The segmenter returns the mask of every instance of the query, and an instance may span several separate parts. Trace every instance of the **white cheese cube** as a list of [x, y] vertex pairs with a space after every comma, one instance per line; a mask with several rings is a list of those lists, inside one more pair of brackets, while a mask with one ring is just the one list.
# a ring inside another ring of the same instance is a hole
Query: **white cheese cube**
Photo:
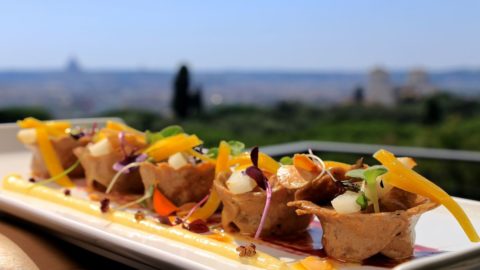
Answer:
[[89, 151], [92, 156], [97, 157], [109, 154], [112, 150], [112, 147], [108, 139], [103, 139], [93, 144], [89, 144], [87, 147]]
[[255, 181], [250, 177], [248, 175], [241, 171], [236, 171], [232, 173], [232, 174], [226, 182], [226, 184], [229, 190], [234, 194], [240, 194], [252, 191], [257, 185]]
[[184, 155], [180, 152], [177, 153], [172, 155], [168, 158], [168, 163], [172, 168], [177, 169], [178, 169], [188, 164], [188, 162]]
[[32, 128], [28, 128], [24, 129], [20, 129], [18, 133], [17, 134], [17, 138], [24, 144], [33, 144], [36, 142], [37, 138], [37, 134], [36, 129]]
[[338, 213], [342, 214], [346, 214], [355, 213], [361, 211], [361, 207], [360, 205], [356, 203], [356, 201], [360, 194], [352, 191], [346, 191], [346, 192], [338, 196], [334, 199], [331, 202], [331, 203], [333, 207]]

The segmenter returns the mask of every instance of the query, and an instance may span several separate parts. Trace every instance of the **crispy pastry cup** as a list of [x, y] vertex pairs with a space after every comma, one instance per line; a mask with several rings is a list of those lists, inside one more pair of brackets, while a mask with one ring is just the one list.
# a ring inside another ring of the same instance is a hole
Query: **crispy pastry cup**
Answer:
[[408, 258], [413, 255], [415, 239], [415, 232], [414, 228], [420, 216], [424, 213], [438, 206], [439, 205], [423, 197], [417, 195], [417, 199], [412, 207], [405, 210], [400, 210], [392, 212], [340, 214], [331, 208], [321, 207], [309, 201], [295, 201], [288, 204], [297, 207], [296, 214], [303, 215], [315, 214], [321, 222], [323, 233], [322, 244], [327, 255], [341, 261], [354, 262], [360, 262], [372, 256], [380, 253], [395, 260], [400, 260]]
[[[226, 182], [232, 173], [223, 173], [218, 175], [214, 181], [214, 186], [223, 204], [222, 217], [222, 224], [224, 229], [229, 232], [240, 232], [241, 234], [254, 235], [259, 225], [266, 200], [266, 192], [258, 188], [251, 192], [240, 194], [233, 194], [227, 189]], [[269, 181], [273, 189], [270, 206], [264, 226], [261, 233], [262, 236], [278, 235], [277, 236], [299, 233], [303, 231], [307, 228], [313, 217], [310, 213], [302, 216], [297, 216], [295, 212], [295, 208], [287, 206], [287, 202], [294, 200], [294, 193], [295, 189], [288, 189], [281, 185], [276, 180], [276, 176], [272, 176]]]
[[[68, 135], [55, 138], [51, 138], [50, 140], [63, 168], [66, 169], [70, 167], [77, 161], [77, 157], [75, 156], [73, 152], [75, 148], [80, 147], [87, 145], [90, 141], [90, 137], [83, 137], [77, 140]], [[36, 144], [26, 145], [33, 152], [31, 163], [31, 167], [32, 175], [37, 177], [46, 178], [51, 177], [48, 171], [39, 149]], [[75, 178], [84, 177], [84, 171], [82, 166], [77, 166], [73, 171], [69, 173], [69, 176]]]
[[147, 188], [152, 184], [156, 186], [162, 193], [165, 196], [176, 205], [179, 206], [189, 202], [198, 202], [208, 194], [209, 194], [213, 182], [215, 171], [215, 165], [211, 163], [188, 164], [178, 169], [173, 168], [165, 162], [154, 164], [145, 161], [140, 167], [140, 172], [144, 187]]
[[[123, 159], [123, 155], [114, 150], [111, 153], [96, 157], [92, 155], [86, 147], [79, 147], [74, 150], [75, 155], [77, 156], [85, 171], [85, 176], [87, 184], [87, 187], [93, 190], [105, 191], [105, 190], [113, 179], [117, 172], [113, 169], [113, 165], [118, 161]], [[124, 194], [140, 194], [144, 192], [144, 189], [138, 169], [134, 168], [127, 174], [120, 175], [112, 189], [112, 192], [116, 192]]]

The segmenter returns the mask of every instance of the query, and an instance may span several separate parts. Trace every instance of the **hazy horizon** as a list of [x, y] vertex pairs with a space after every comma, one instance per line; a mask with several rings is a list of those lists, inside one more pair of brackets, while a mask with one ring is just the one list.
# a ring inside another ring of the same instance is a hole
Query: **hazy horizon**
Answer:
[[[463, 71], [470, 72], [480, 72], [480, 65], [472, 67], [464, 66], [456, 66], [441, 68], [426, 68], [422, 66], [401, 67], [401, 68], [390, 67], [381, 65], [376, 65], [362, 69], [342, 69], [338, 68], [326, 69], [306, 69], [284, 68], [213, 68], [195, 68], [195, 66], [184, 62], [170, 68], [154, 67], [150, 68], [142, 67], [92, 67], [84, 66], [81, 59], [76, 58], [78, 62], [81, 72], [144, 72], [167, 73], [173, 73], [177, 72], [181, 65], [186, 65], [192, 73], [274, 73], [305, 74], [311, 73], [314, 74], [322, 73], [355, 74], [364, 74], [375, 68], [380, 68], [392, 73], [401, 73], [419, 69], [424, 70], [429, 73], [437, 73]], [[68, 61], [64, 61], [63, 65], [52, 67], [18, 67], [16, 68], [0, 67], [0, 73], [11, 72], [61, 72], [66, 70]]]

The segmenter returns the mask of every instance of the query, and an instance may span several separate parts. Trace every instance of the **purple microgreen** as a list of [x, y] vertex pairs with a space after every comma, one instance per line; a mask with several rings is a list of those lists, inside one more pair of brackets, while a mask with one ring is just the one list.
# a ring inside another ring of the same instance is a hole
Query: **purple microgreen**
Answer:
[[204, 198], [192, 207], [188, 213], [183, 219], [184, 222], [188, 221], [188, 220], [197, 209], [206, 202], [210, 195], [211, 194], [207, 194]]
[[131, 170], [129, 169], [124, 170], [124, 168], [130, 164], [137, 162], [137, 160], [136, 162], [137, 156], [133, 155], [134, 156], [124, 156], [126, 157], [122, 160], [115, 163], [112, 168], [116, 171], [118, 172], [123, 170], [123, 173], [126, 174], [130, 173]]
[[142, 162], [148, 159], [148, 155], [144, 153], [139, 155], [135, 158], [135, 162]]
[[[132, 153], [128, 154], [126, 150], [126, 146], [128, 143], [125, 138], [125, 133], [126, 132], [122, 131], [118, 133], [118, 138], [120, 143], [120, 147], [124, 157], [124, 159], [115, 163], [113, 166], [113, 169], [118, 172], [122, 170], [127, 166], [133, 163], [136, 163], [145, 161], [145, 160], [149, 157], [145, 154], [136, 155]], [[126, 174], [130, 173], [130, 169], [126, 170], [124, 170], [125, 175]]]
[[265, 184], [264, 184], [266, 180], [264, 175], [263, 173], [258, 167], [254, 166], [251, 166], [247, 168], [245, 172], [250, 178], [254, 179], [257, 184], [260, 188], [265, 189]]
[[124, 174], [127, 174], [131, 172], [131, 169], [123, 170], [124, 168], [130, 164], [135, 163], [139, 163], [144, 161], [148, 159], [148, 155], [144, 154], [139, 154], [141, 155], [131, 155], [127, 156], [122, 160], [118, 162], [117, 162], [113, 165], [113, 169], [118, 172], [122, 170]]
[[266, 200], [265, 204], [261, 218], [260, 222], [254, 237], [256, 239], [258, 239], [260, 236], [266, 220], [266, 217], [268, 213], [270, 206], [272, 194], [272, 188], [267, 180], [268, 179], [264, 179], [264, 183], [266, 187]]
[[245, 172], [250, 177], [255, 180], [258, 186], [262, 188], [266, 191], [266, 200], [259, 225], [255, 234], [255, 239], [259, 238], [263, 229], [270, 206], [272, 194], [272, 188], [269, 183], [268, 180], [263, 173], [258, 167], [258, 161], [259, 151], [258, 147], [254, 147], [251, 151], [250, 155], [253, 166], [248, 167]]
[[92, 126], [91, 130], [89, 134], [90, 136], [94, 136], [97, 130], [97, 125], [98, 125], [95, 121], [92, 125]]
[[251, 151], [250, 155], [253, 166], [258, 167], [258, 159], [259, 153], [259, 149], [256, 145], [256, 147], [254, 147]]
[[125, 158], [126, 157], [128, 156], [126, 152], [125, 145], [126, 144], [125, 139], [125, 133], [124, 131], [120, 131], [118, 134], [118, 138], [120, 143], [120, 147], [122, 152]]
[[[105, 193], [108, 194], [112, 189], [116, 182], [120, 177], [123, 174], [130, 172], [130, 169], [138, 167], [143, 163], [139, 162], [132, 162], [127, 165], [125, 165], [119, 170], [117, 172], [112, 179], [109, 184]], [[116, 162], [113, 166], [114, 170], [117, 166], [118, 169], [118, 165], [116, 166], [117, 163]]]

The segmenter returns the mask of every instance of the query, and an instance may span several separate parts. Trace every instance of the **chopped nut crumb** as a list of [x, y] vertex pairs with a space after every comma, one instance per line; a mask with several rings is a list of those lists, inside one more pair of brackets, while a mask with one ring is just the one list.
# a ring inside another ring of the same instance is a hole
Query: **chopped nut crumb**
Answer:
[[240, 257], [251, 257], [255, 255], [256, 255], [256, 246], [252, 243], [251, 243], [247, 246], [243, 246], [243, 245], [236, 248], [236, 251], [238, 251]]
[[65, 197], [66, 196], [70, 196], [71, 194], [71, 193], [70, 189], [65, 189], [64, 192]]
[[134, 216], [137, 222], [141, 221], [141, 220], [145, 219], [145, 215], [142, 211], [138, 210], [135, 214]]
[[29, 178], [29, 182], [34, 183], [36, 182], [35, 178], [31, 177]]
[[100, 209], [102, 213], [104, 213], [108, 212], [110, 207], [109, 208], [110, 200], [107, 198], [105, 198], [100, 201]]

